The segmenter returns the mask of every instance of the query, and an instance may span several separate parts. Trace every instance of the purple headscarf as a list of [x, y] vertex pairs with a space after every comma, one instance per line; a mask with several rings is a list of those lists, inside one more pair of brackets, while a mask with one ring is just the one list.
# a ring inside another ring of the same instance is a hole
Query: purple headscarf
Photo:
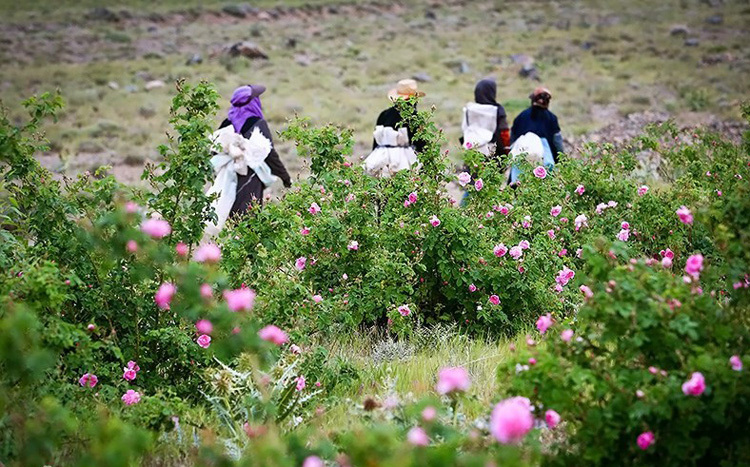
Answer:
[[245, 121], [250, 117], [257, 117], [264, 119], [260, 98], [253, 95], [253, 87], [245, 85], [238, 88], [234, 91], [230, 101], [232, 105], [228, 112], [228, 118], [232, 124], [236, 133], [240, 133]]

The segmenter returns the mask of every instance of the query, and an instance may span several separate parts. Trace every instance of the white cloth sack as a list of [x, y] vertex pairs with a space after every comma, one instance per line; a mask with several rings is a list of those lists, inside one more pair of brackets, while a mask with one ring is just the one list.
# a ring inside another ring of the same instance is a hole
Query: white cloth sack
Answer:
[[218, 234], [224, 225], [236, 198], [237, 184], [237, 174], [247, 175], [249, 166], [267, 187], [276, 180], [265, 160], [272, 148], [271, 142], [262, 134], [258, 128], [254, 129], [249, 139], [235, 132], [231, 125], [212, 133], [211, 138], [220, 152], [211, 158], [211, 163], [216, 175], [213, 183], [206, 195], [218, 194], [211, 205], [217, 215], [217, 222], [207, 222], [205, 233], [212, 236]]
[[498, 107], [493, 105], [470, 102], [463, 109], [463, 114], [462, 129], [465, 147], [476, 150], [486, 155], [490, 154], [495, 151], [496, 144], [491, 142], [497, 128], [497, 123]]
[[386, 178], [391, 176], [398, 171], [411, 168], [417, 161], [417, 156], [415, 151], [410, 145], [407, 128], [403, 127], [396, 130], [390, 127], [378, 125], [373, 134], [377, 146], [364, 161], [365, 171], [369, 174], [377, 177]]
[[506, 183], [510, 179], [510, 183], [515, 183], [520, 173], [516, 163], [522, 156], [533, 166], [538, 166], [543, 164], [545, 152], [543, 142], [539, 136], [531, 132], [528, 132], [520, 137], [510, 146], [511, 165], [505, 173], [505, 179]]

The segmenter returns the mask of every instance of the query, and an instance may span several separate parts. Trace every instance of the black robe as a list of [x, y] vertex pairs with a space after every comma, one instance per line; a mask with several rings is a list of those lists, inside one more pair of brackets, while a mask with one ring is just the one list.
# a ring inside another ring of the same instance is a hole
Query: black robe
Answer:
[[[248, 168], [247, 176], [238, 174], [238, 180], [236, 198], [234, 203], [230, 211], [230, 217], [236, 214], [246, 211], [255, 201], [262, 205], [264, 185], [252, 169]], [[249, 138], [254, 128], [257, 127], [260, 131], [272, 144], [272, 148], [265, 160], [269, 167], [272, 174], [279, 177], [287, 188], [291, 186], [291, 179], [287, 171], [273, 145], [272, 135], [266, 121], [257, 117], [249, 117], [242, 126], [241, 133], [245, 138]], [[225, 119], [220, 126], [220, 129], [232, 124], [229, 119]]]

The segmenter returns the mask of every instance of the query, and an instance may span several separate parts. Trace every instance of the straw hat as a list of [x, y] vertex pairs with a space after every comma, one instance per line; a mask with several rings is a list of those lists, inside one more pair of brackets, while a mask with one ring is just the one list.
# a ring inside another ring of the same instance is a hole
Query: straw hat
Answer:
[[388, 92], [389, 99], [393, 100], [401, 98], [408, 98], [414, 96], [421, 97], [425, 95], [425, 93], [421, 91], [418, 91], [418, 86], [417, 82], [413, 79], [403, 79], [398, 82], [396, 87]]

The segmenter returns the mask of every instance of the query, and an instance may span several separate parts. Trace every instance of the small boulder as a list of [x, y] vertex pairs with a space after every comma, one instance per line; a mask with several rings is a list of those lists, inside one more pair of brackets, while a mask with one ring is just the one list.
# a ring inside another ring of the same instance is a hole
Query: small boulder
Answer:
[[118, 90], [120, 86], [119, 85], [118, 83], [114, 81], [111, 81], [107, 83], [107, 84], [109, 88], [114, 90]]
[[434, 10], [427, 10], [425, 13], [425, 17], [426, 19], [435, 20], [437, 19], [437, 16]]
[[148, 92], [149, 91], [164, 87], [166, 85], [164, 81], [158, 80], [153, 80], [148, 82], [145, 84], [145, 88]]
[[297, 54], [299, 55], [295, 55], [294, 59], [296, 63], [302, 66], [306, 67], [312, 64], [312, 59], [309, 55], [305, 54]]
[[228, 15], [239, 18], [244, 18], [249, 15], [257, 13], [258, 11], [257, 9], [248, 4], [244, 3], [244, 4], [233, 5], [229, 5], [222, 8], [222, 12]]
[[688, 38], [684, 41], [684, 45], [688, 47], [695, 47], [699, 45], [700, 43], [699, 39], [697, 38]]
[[139, 114], [140, 116], [145, 118], [149, 118], [153, 117], [156, 113], [155, 109], [149, 106], [143, 106], [139, 108]]
[[120, 20], [120, 16], [115, 12], [105, 7], [96, 7], [89, 11], [85, 16], [86, 19], [97, 21], [117, 22]]
[[723, 24], [723, 15], [719, 14], [715, 15], [713, 15], [707, 18], [706, 18], [705, 22], [708, 24], [715, 25], [719, 25]]
[[199, 54], [194, 54], [186, 60], [186, 65], [191, 66], [189, 65], [194, 65], [199, 64], [203, 62], [202, 56]]
[[523, 65], [519, 71], [519, 75], [522, 77], [532, 79], [539, 80], [538, 72], [535, 66], [528, 63]]
[[673, 25], [670, 29], [670, 35], [673, 36], [686, 36], [689, 32], [689, 28], [685, 25], [679, 24], [677, 25]]
[[416, 81], [421, 82], [428, 82], [432, 81], [432, 80], [431, 76], [426, 73], [422, 72], [420, 72], [415, 74], [411, 77]]

